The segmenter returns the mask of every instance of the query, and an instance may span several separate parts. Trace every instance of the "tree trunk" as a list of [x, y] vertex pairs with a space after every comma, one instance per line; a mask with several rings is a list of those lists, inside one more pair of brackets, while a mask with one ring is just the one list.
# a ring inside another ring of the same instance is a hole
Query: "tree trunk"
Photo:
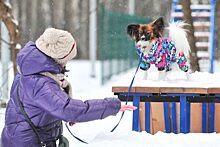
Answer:
[[51, 5], [52, 9], [51, 7], [52, 13], [52, 26], [59, 29], [63, 29], [64, 27], [65, 22], [64, 17], [64, 9], [65, 1], [61, 0], [53, 0]]
[[220, 10], [219, 12], [220, 8], [220, 0], [218, 0], [216, 4], [216, 49], [217, 47], [216, 54], [216, 59], [220, 59], [220, 24], [219, 26], [220, 22]]
[[86, 10], [81, 9], [80, 4], [82, 0], [73, 0], [75, 1], [69, 0], [65, 0], [65, 29], [66, 29], [70, 32], [71, 32], [73, 36], [77, 43], [78, 52], [77, 53], [77, 58], [81, 57], [81, 43], [82, 45], [81, 36], [81, 30], [83, 26], [80, 23], [80, 12]]
[[33, 40], [33, 37], [31, 36], [32, 32], [32, 28], [31, 30], [32, 24], [32, 12], [33, 8], [31, 7], [33, 7], [32, 2], [36, 0], [31, 0], [33, 1], [26, 1], [26, 28], [25, 28], [27, 35], [26, 33], [27, 37], [27, 43], [29, 40]]
[[51, 10], [51, 6], [50, 8], [51, 3], [50, 2], [52, 1], [46, 0], [37, 0], [39, 5], [38, 4], [37, 11], [37, 18], [36, 22], [37, 24], [37, 28], [38, 32], [37, 30], [36, 35], [37, 38], [43, 33], [46, 28], [51, 27], [51, 21], [52, 23], [51, 15], [52, 17]]
[[20, 23], [21, 29], [22, 41], [21, 39], [22, 44], [25, 44], [28, 40], [28, 35], [27, 20], [27, 1], [25, 0], [20, 0], [21, 2], [19, 4], [21, 17], [20, 20], [21, 18]]
[[13, 68], [15, 74], [17, 70], [16, 65], [16, 60], [17, 48], [15, 47], [19, 47], [16, 45], [18, 44], [20, 40], [20, 36], [18, 27], [15, 20], [14, 19], [13, 15], [12, 17], [12, 12], [10, 7], [6, 4], [5, 4], [4, 0], [0, 0], [0, 18], [5, 24], [8, 30], [10, 39], [10, 47], [12, 56]]
[[38, 4], [38, 0], [32, 0], [31, 3], [31, 16], [30, 20], [31, 18], [30, 27], [31, 31], [30, 32], [30, 37], [34, 42], [36, 39], [36, 33], [38, 29], [37, 30], [38, 25], [37, 20], [37, 9], [39, 2]]
[[88, 59], [89, 57], [89, 49], [88, 45], [89, 41], [89, 28], [88, 30], [89, 26], [89, 1], [87, 0], [81, 0], [80, 3], [81, 12], [80, 15], [80, 37], [79, 35], [80, 39], [80, 46], [81, 54], [80, 54], [82, 59]]
[[190, 0], [180, 0], [180, 2], [182, 6], [183, 15], [183, 19], [186, 20], [187, 23], [191, 25], [186, 26], [186, 29], [189, 30], [188, 38], [190, 47], [191, 48], [190, 61], [191, 68], [192, 72], [199, 71], [200, 71], [197, 55], [197, 51], [195, 43], [196, 40], [195, 39], [194, 33], [193, 20], [191, 15], [191, 11], [190, 7], [191, 3]]

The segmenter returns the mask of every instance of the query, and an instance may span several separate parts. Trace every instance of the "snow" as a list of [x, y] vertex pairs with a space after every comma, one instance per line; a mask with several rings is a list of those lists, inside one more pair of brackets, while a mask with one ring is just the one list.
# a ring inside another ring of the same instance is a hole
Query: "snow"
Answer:
[[16, 49], [20, 50], [22, 48], [21, 44], [17, 43], [16, 45]]
[[[85, 141], [89, 142], [89, 144], [84, 144], [78, 141], [70, 135], [65, 126], [64, 127], [64, 135], [68, 138], [71, 147], [116, 147], [157, 147], [161, 146], [166, 147], [215, 147], [220, 146], [220, 134], [214, 133], [198, 133], [178, 134], [158, 132], [153, 135], [146, 133], [145, 131], [141, 132], [137, 132], [131, 131], [132, 125], [132, 112], [126, 112], [120, 124], [116, 130], [112, 134], [110, 131], [118, 122], [121, 116], [121, 113], [119, 113], [115, 116], [111, 116], [106, 118], [107, 119], [93, 121], [84, 123], [78, 123], [70, 127], [72, 133], [81, 139]], [[73, 97], [77, 99], [81, 99], [83, 100], [97, 98], [111, 97], [115, 97], [111, 91], [112, 85], [124, 85], [129, 86], [131, 80], [136, 69], [132, 69], [126, 72], [114, 77], [106, 84], [104, 86], [100, 85], [100, 64], [101, 63], [97, 62], [96, 67], [96, 77], [92, 79], [90, 75], [91, 69], [91, 64], [87, 61], [78, 60], [74, 60], [67, 64], [67, 68], [70, 69], [70, 73], [68, 73], [68, 80], [72, 83], [73, 91]], [[205, 87], [216, 86], [220, 86], [220, 73], [213, 74], [205, 73], [195, 73], [190, 75], [190, 79], [191, 85], [197, 86], [202, 85]], [[157, 81], [155, 72], [149, 73], [149, 80], [145, 81], [141, 80], [141, 76], [142, 72], [138, 70], [138, 73], [134, 83], [134, 85], [159, 84], [166, 86], [171, 84], [171, 86], [178, 86], [177, 82], [183, 85], [188, 85], [187, 81], [179, 79], [173, 79], [169, 81]], [[0, 130], [2, 130], [4, 122], [4, 113], [5, 109], [0, 109]]]
[[[12, 18], [12, 22], [17, 26], [19, 25], [19, 22], [17, 20], [13, 19]], [[16, 28], [16, 33], [18, 31]]]
[[12, 9], [12, 7], [10, 3], [6, 1], [5, 0], [4, 5], [10, 9]]
[[[133, 84], [133, 87], [137, 86], [142, 87], [144, 86], [149, 87], [176, 87], [195, 88], [211, 88], [220, 87], [220, 73], [211, 74], [207, 72], [197, 72], [189, 74], [189, 78], [188, 81], [184, 72], [173, 72], [171, 73], [167, 76], [168, 80], [159, 81], [158, 78], [158, 72], [152, 72], [148, 73], [148, 78], [147, 80], [143, 80], [142, 77], [142, 71], [138, 71], [140, 72], [136, 75], [136, 78]], [[127, 73], [127, 76], [122, 77], [120, 80], [114, 83], [113, 82], [113, 86], [129, 86], [130, 82], [128, 79], [131, 79], [133, 73]]]
[[158, 134], [153, 135], [143, 132], [137, 133], [139, 132], [132, 132], [126, 131], [128, 132], [113, 133], [109, 133], [101, 134], [92, 142], [91, 146], [94, 147], [100, 146], [101, 143], [107, 147], [113, 147], [111, 146], [122, 147], [160, 147], [158, 146], [165, 147], [215, 147], [219, 145], [219, 138], [220, 136], [215, 134], [216, 133], [208, 134], [197, 134], [193, 133], [189, 134], [178, 134], [178, 135], [171, 133], [172, 134], [168, 134], [161, 132], [156, 133]]

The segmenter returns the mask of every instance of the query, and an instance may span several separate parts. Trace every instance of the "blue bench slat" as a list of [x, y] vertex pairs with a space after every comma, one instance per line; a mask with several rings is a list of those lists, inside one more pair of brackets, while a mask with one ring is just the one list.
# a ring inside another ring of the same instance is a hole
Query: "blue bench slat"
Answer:
[[177, 134], [178, 133], [177, 128], [177, 118], [176, 115], [177, 117], [176, 110], [176, 103], [174, 102], [172, 102], [172, 121], [173, 133]]
[[171, 124], [169, 116], [169, 103], [168, 102], [164, 102], [163, 104], [164, 110], [164, 116], [165, 130], [166, 133], [171, 133], [171, 131], [170, 124]]
[[187, 102], [186, 97], [187, 96], [181, 95], [180, 98], [180, 133], [189, 133], [190, 129], [190, 103]]
[[132, 122], [133, 120], [132, 126], [132, 130], [135, 131], [140, 131], [140, 116], [139, 118], [140, 114], [139, 116], [140, 102], [140, 97], [136, 95], [134, 95], [133, 98], [133, 105], [137, 107], [137, 109], [133, 111], [133, 118]]
[[202, 103], [202, 133], [207, 133], [207, 103]]
[[214, 132], [215, 124], [215, 104], [214, 103], [210, 103], [210, 108], [209, 106], [210, 110], [209, 113], [210, 111], [209, 122], [209, 133], [213, 133]]
[[151, 122], [150, 119], [150, 108], [151, 110], [150, 106], [150, 102], [145, 102], [145, 130], [147, 133], [151, 133], [150, 128], [151, 127], [150, 122]]

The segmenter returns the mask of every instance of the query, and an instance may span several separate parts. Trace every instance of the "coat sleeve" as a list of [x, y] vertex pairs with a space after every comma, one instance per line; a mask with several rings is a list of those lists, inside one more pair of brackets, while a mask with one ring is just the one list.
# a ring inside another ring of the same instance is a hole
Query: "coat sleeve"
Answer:
[[121, 103], [119, 99], [115, 98], [95, 99], [84, 101], [73, 99], [66, 94], [66, 93], [62, 91], [56, 83], [52, 81], [46, 81], [42, 82], [39, 82], [35, 87], [34, 94], [33, 98], [38, 107], [39, 107], [54, 116], [60, 119], [65, 121], [78, 122], [83, 122], [95, 120], [104, 118], [111, 115], [116, 115], [121, 107]]

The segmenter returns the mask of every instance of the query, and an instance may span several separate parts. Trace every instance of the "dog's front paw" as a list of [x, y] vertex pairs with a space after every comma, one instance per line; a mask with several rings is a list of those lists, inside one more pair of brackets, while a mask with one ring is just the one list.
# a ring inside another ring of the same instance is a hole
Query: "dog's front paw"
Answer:
[[144, 62], [142, 61], [140, 64], [140, 69], [144, 70], [148, 70], [150, 67], [150, 63]]

